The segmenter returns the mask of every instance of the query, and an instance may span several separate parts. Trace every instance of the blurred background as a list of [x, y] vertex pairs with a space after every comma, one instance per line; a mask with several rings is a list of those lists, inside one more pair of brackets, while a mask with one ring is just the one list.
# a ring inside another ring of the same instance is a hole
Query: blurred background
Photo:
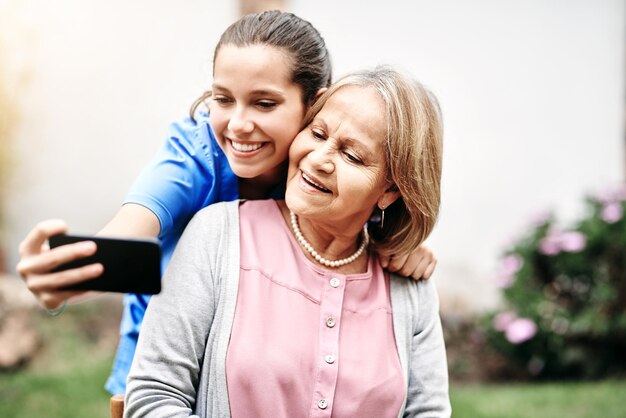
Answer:
[[[445, 128], [443, 196], [440, 220], [428, 243], [439, 260], [435, 275], [447, 337], [454, 417], [488, 417], [625, 416], [617, 393], [625, 391], [623, 350], [626, 346], [626, 222], [622, 218], [624, 203], [625, 146], [626, 10], [623, 0], [502, 0], [386, 1], [377, 5], [363, 1], [244, 0], [172, 2], [168, 1], [0, 0], [0, 269], [0, 412], [0, 416], [107, 416], [108, 396], [102, 388], [113, 356], [121, 304], [118, 296], [105, 296], [95, 303], [72, 307], [59, 318], [46, 318], [14, 272], [19, 242], [38, 221], [54, 217], [65, 219], [75, 233], [95, 233], [113, 216], [135, 177], [156, 151], [170, 122], [187, 114], [190, 104], [210, 86], [213, 48], [224, 28], [246, 12], [280, 8], [304, 17], [320, 30], [331, 52], [335, 76], [378, 64], [394, 64], [412, 73], [436, 94], [442, 107]], [[605, 363], [591, 361], [594, 355], [605, 359]], [[25, 409], [34, 402], [41, 410]]]

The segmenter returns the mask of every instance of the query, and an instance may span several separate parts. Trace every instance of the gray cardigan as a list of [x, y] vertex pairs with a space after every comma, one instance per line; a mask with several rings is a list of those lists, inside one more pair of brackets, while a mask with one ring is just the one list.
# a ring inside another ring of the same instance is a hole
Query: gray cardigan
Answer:
[[[239, 277], [239, 201], [213, 204], [196, 214], [181, 238], [164, 277], [163, 292], [152, 298], [144, 319], [137, 350], [127, 383], [125, 417], [185, 417], [230, 418], [225, 362], [235, 311]], [[391, 293], [394, 329], [398, 351], [407, 387], [407, 399], [398, 417], [450, 417], [451, 411], [448, 394], [448, 379], [445, 349], [438, 309], [438, 297], [433, 283], [429, 281], [416, 281], [392, 276]]]

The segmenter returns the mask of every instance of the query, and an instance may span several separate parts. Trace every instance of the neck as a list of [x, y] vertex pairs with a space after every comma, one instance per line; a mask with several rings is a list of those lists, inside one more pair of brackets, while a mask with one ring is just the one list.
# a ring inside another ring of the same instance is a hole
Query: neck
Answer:
[[[344, 260], [348, 259], [355, 254], [365, 239], [366, 239], [362, 228], [348, 233], [344, 230], [340, 230], [320, 224], [314, 221], [304, 218], [297, 217], [297, 226], [301, 232], [304, 238], [317, 254], [322, 258], [329, 261]], [[367, 245], [364, 251], [357, 257], [343, 265], [333, 266], [326, 265], [318, 259], [300, 243], [305, 255], [314, 262], [322, 265], [327, 268], [331, 268], [336, 271], [348, 274], [355, 273], [359, 273], [367, 271]], [[281, 208], [284, 217], [292, 233], [297, 238], [292, 226], [290, 211], [282, 201]]]
[[272, 190], [278, 186], [286, 177], [286, 164], [282, 164], [270, 172], [258, 176], [253, 178], [238, 178], [238, 190], [240, 198], [251, 200], [255, 200], [268, 198]]

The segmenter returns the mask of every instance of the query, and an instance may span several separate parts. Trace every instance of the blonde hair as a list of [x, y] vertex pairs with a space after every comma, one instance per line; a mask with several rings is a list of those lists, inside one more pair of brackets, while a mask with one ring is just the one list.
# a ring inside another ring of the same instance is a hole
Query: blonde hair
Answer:
[[[372, 224], [369, 228], [373, 243], [380, 253], [394, 255], [406, 254], [414, 249], [428, 237], [435, 225], [440, 208], [442, 161], [442, 139], [443, 133], [440, 106], [433, 94], [413, 78], [387, 66], [382, 66], [369, 70], [355, 72], [343, 77], [331, 86], [310, 109], [305, 118], [304, 126], [309, 124], [331, 96], [343, 87], [350, 86], [369, 87], [374, 89], [381, 97], [385, 105], [387, 126], [386, 157], [386, 174], [390, 187], [399, 190], [401, 196], [385, 210], [384, 229]], [[375, 207], [372, 215], [376, 215], [379, 209]]]

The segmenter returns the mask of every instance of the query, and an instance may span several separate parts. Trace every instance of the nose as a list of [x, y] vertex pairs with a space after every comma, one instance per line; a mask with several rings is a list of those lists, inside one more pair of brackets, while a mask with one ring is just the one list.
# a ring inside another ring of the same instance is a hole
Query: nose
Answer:
[[228, 129], [232, 132], [236, 134], [248, 133], [252, 132], [254, 128], [254, 124], [247, 114], [245, 106], [236, 106], [236, 107], [230, 117], [228, 124]]
[[316, 144], [316, 148], [315, 148], [308, 154], [308, 158], [310, 162], [313, 169], [326, 173], [332, 173], [334, 170], [334, 164], [332, 160], [332, 155], [333, 151], [332, 146], [328, 140], [325, 142]]

